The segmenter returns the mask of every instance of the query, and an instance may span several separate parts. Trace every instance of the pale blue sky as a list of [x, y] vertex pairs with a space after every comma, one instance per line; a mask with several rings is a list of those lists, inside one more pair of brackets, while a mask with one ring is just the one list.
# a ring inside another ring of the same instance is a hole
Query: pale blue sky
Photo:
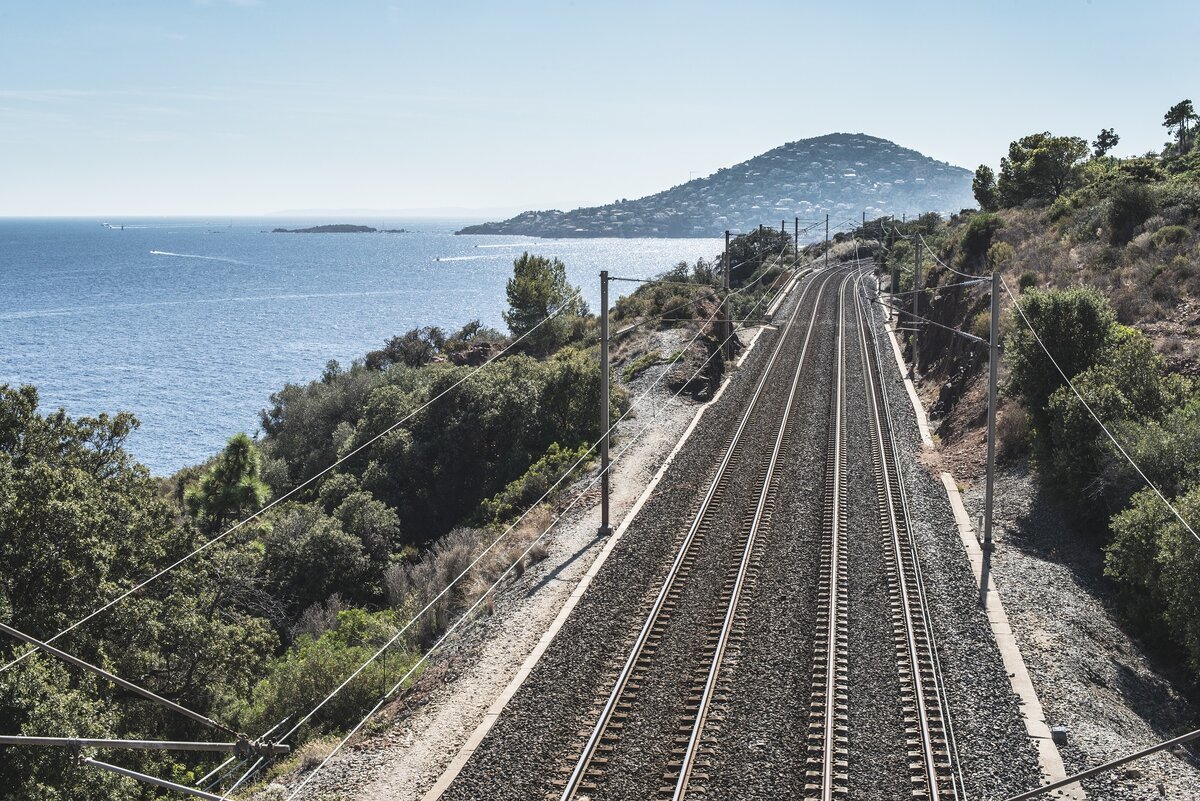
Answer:
[[1093, 137], [1100, 127], [1116, 127], [1122, 154], [1160, 147], [1167, 137], [1160, 120], [1169, 104], [1200, 95], [1200, 2], [1181, 1], [1017, 0], [922, 2], [624, 2], [375, 2], [292, 0], [97, 0], [73, 2], [5, 0], [0, 33], [0, 215], [259, 214], [291, 209], [564, 208], [650, 193], [756, 155], [786, 141], [837, 131], [866, 132], [966, 167], [997, 162], [1011, 138], [1042, 130]]

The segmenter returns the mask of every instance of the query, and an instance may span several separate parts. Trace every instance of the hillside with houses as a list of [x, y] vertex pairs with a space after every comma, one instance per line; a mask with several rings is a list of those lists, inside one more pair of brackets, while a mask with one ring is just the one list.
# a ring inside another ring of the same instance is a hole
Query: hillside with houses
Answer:
[[726, 230], [742, 231], [772, 220], [821, 221], [827, 213], [835, 222], [847, 217], [918, 214], [930, 210], [949, 213], [976, 206], [971, 193], [971, 172], [877, 137], [860, 134], [837, 133], [788, 143], [744, 162], [646, 197], [568, 211], [527, 211], [508, 220], [465, 227], [459, 234], [510, 234], [552, 237], [718, 237]]

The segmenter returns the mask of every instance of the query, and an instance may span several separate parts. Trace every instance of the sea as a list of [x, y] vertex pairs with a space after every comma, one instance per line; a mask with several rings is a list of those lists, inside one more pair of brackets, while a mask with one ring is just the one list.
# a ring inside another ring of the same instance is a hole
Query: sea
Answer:
[[[316, 380], [330, 359], [346, 364], [413, 327], [436, 325], [450, 332], [475, 319], [504, 331], [505, 287], [515, 257], [526, 251], [563, 260], [571, 283], [581, 287], [593, 313], [599, 306], [599, 271], [636, 279], [652, 277], [685, 260], [716, 257], [723, 244], [716, 239], [586, 239], [550, 240], [513, 236], [456, 236], [453, 232], [474, 220], [363, 219], [0, 219], [0, 384], [37, 386], [43, 412], [63, 408], [72, 416], [130, 411], [142, 424], [127, 442], [128, 451], [159, 476], [212, 457], [235, 432], [258, 433], [259, 413], [285, 384]], [[405, 233], [271, 233], [276, 227], [297, 228], [341, 222], [401, 230]], [[636, 283], [612, 283], [613, 299], [636, 288]]]

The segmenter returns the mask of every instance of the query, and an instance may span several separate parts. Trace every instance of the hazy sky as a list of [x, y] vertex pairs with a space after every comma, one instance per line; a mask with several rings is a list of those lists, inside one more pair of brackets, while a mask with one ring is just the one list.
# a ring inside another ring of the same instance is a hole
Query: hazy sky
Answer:
[[259, 214], [291, 209], [565, 208], [651, 193], [761, 153], [787, 141], [838, 131], [871, 133], [966, 167], [997, 162], [1011, 139], [1040, 129], [1092, 137], [1102, 127], [1116, 127], [1122, 153], [1159, 149], [1166, 138], [1161, 115], [1175, 101], [1200, 94], [1195, 45], [1200, 38], [1200, 4], [1194, 0], [1125, 2], [1114, 0], [956, 0], [945, 2], [721, 2], [519, 2], [377, 2], [286, 0], [104, 0], [5, 2], [0, 27], [0, 215]]

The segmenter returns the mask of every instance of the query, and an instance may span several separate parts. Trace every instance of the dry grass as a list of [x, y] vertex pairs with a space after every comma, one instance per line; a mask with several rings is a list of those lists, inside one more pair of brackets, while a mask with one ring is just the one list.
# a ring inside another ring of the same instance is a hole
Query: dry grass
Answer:
[[329, 736], [308, 741], [297, 750], [293, 758], [297, 769], [304, 771], [313, 770], [332, 754], [340, 739], [336, 736]]
[[[533, 510], [498, 544], [480, 558], [450, 591], [437, 600], [417, 625], [415, 638], [429, 644], [448, 628], [456, 617], [490, 591], [491, 585], [513, 565], [512, 575], [521, 576], [528, 567], [544, 559], [547, 553], [543, 545], [535, 545], [528, 554], [522, 555], [529, 546], [551, 523], [550, 509], [539, 507]], [[415, 612], [425, 607], [443, 589], [462, 574], [501, 532], [496, 530], [459, 528], [442, 538], [416, 562], [392, 566], [385, 574], [385, 591], [390, 606]], [[486, 615], [494, 612], [494, 599], [490, 595], [479, 607]]]
[[1008, 403], [1003, 405], [998, 412], [996, 424], [997, 446], [999, 456], [1003, 459], [1010, 459], [1027, 452], [1030, 445], [1030, 422], [1028, 414], [1023, 407], [1015, 403]]

